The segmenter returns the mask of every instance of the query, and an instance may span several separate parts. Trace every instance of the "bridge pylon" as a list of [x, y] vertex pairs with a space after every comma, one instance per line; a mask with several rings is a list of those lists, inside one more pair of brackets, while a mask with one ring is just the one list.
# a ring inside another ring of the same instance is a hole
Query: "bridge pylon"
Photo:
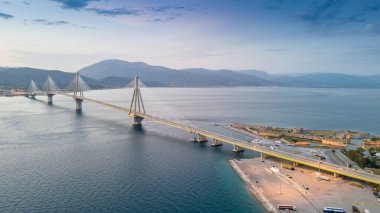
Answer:
[[53, 96], [54, 96], [57, 89], [59, 89], [55, 82], [53, 80], [49, 74], [48, 77], [46, 81], [45, 82], [44, 87], [46, 94], [48, 98], [48, 104], [52, 104], [53, 102]]
[[132, 99], [131, 104], [129, 110], [129, 115], [132, 119], [133, 117], [133, 126], [141, 126], [142, 120], [144, 119], [143, 115], [145, 115], [145, 109], [139, 86], [139, 77], [137, 76], [135, 76], [134, 83], [134, 90]]
[[76, 102], [76, 110], [77, 112], [81, 112], [82, 110], [82, 104], [84, 96], [83, 91], [83, 89], [81, 85], [80, 86], [81, 79], [79, 73], [78, 71], [74, 79], [74, 92], [73, 97]]
[[28, 90], [30, 98], [33, 99], [35, 99], [35, 97], [40, 91], [38, 87], [34, 81], [35, 80], [31, 80], [30, 85]]

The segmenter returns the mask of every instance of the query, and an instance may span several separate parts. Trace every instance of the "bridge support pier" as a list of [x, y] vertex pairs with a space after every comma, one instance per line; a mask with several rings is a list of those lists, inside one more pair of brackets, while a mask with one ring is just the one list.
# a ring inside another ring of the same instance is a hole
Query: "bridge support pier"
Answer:
[[215, 147], [222, 146], [223, 145], [220, 140], [216, 139], [212, 139], [212, 143], [211, 146]]
[[82, 110], [82, 105], [83, 99], [77, 98], [75, 98], [76, 104], [76, 110], [77, 112], [81, 112]]
[[264, 159], [265, 158], [265, 154], [264, 154], [262, 152], [260, 153], [261, 155], [260, 154], [261, 159]]
[[144, 118], [136, 115], [132, 115], [133, 121], [132, 125], [135, 126], [141, 126], [142, 124], [142, 122]]
[[293, 162], [293, 166], [296, 167], [298, 166], [298, 163], [297, 162]]
[[36, 94], [32, 94], [30, 95], [31, 99], [37, 99], [35, 98]]
[[337, 178], [339, 175], [336, 173], [334, 173], [334, 178]]
[[240, 148], [239, 146], [234, 144], [233, 146], [233, 150], [232, 151], [237, 153], [244, 152], [244, 150], [241, 146]]
[[56, 94], [49, 94], [51, 93], [47, 94], [48, 100], [48, 104], [52, 104], [53, 102], [53, 96]]
[[197, 142], [201, 143], [206, 142], [208, 141], [207, 137], [198, 133], [193, 133], [193, 137], [192, 140], [193, 142]]

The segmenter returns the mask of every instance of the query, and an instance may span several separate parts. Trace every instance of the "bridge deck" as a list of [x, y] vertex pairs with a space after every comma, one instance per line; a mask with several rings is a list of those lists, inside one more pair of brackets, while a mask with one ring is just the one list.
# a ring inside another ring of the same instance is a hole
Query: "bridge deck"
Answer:
[[[380, 176], [373, 174], [367, 173], [362, 171], [358, 171], [333, 164], [316, 160], [298, 155], [293, 154], [279, 150], [273, 150], [267, 147], [254, 144], [241, 140], [222, 135], [216, 133], [182, 124], [169, 120], [146, 114], [134, 113], [136, 115], [152, 121], [154, 121], [192, 133], [197, 133], [206, 136], [211, 139], [215, 139], [250, 150], [256, 151], [267, 155], [297, 163], [315, 168], [349, 177], [360, 180], [376, 184], [380, 184]], [[83, 97], [76, 97], [70, 94], [60, 93], [63, 95], [71, 97], [85, 100], [125, 112], [129, 114], [131, 113], [129, 109], [104, 102], [89, 98]]]

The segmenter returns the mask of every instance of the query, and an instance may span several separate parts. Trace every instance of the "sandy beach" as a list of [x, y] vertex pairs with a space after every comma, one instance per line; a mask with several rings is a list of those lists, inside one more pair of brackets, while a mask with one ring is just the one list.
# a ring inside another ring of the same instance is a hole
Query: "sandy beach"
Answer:
[[373, 195], [369, 186], [351, 180], [347, 180], [340, 178], [335, 178], [331, 175], [327, 174], [321, 174], [330, 178], [330, 181], [318, 181], [315, 177], [315, 170], [301, 166], [296, 167], [294, 171], [285, 169], [281, 169], [281, 162], [276, 161], [272, 158], [263, 159], [259, 158], [253, 159], [229, 160], [231, 165], [244, 182], [249, 190], [262, 204], [268, 212], [286, 212], [277, 210], [277, 206], [280, 204], [295, 205], [297, 208], [297, 212], [323, 212], [323, 207], [339, 207], [344, 209], [348, 212], [352, 212], [352, 206], [355, 205], [361, 211], [368, 210], [373, 213], [380, 212], [380, 202]]

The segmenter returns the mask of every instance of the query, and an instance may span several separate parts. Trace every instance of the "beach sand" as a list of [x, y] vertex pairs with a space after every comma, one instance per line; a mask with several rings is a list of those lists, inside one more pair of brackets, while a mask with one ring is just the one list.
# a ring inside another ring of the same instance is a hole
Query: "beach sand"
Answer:
[[[297, 208], [297, 212], [323, 212], [323, 208], [328, 206], [333, 207], [340, 207], [351, 213], [353, 205], [357, 206], [361, 211], [368, 210], [373, 213], [380, 212], [380, 203], [371, 192], [371, 188], [367, 185], [361, 184], [361, 188], [350, 184], [355, 183], [360, 185], [360, 183], [350, 180], [345, 180], [341, 178], [334, 178], [332, 175], [326, 174], [321, 175], [330, 177], [330, 181], [320, 181], [316, 180], [315, 175], [316, 170], [302, 166], [296, 167], [294, 171], [291, 170], [281, 169], [281, 162], [277, 161], [272, 158], [261, 159], [260, 157], [253, 159], [229, 160], [230, 164], [245, 183], [251, 192], [262, 204], [268, 212], [287, 212], [277, 210], [278, 204], [282, 204], [295, 205]], [[278, 169], [270, 169], [273, 167]]]

